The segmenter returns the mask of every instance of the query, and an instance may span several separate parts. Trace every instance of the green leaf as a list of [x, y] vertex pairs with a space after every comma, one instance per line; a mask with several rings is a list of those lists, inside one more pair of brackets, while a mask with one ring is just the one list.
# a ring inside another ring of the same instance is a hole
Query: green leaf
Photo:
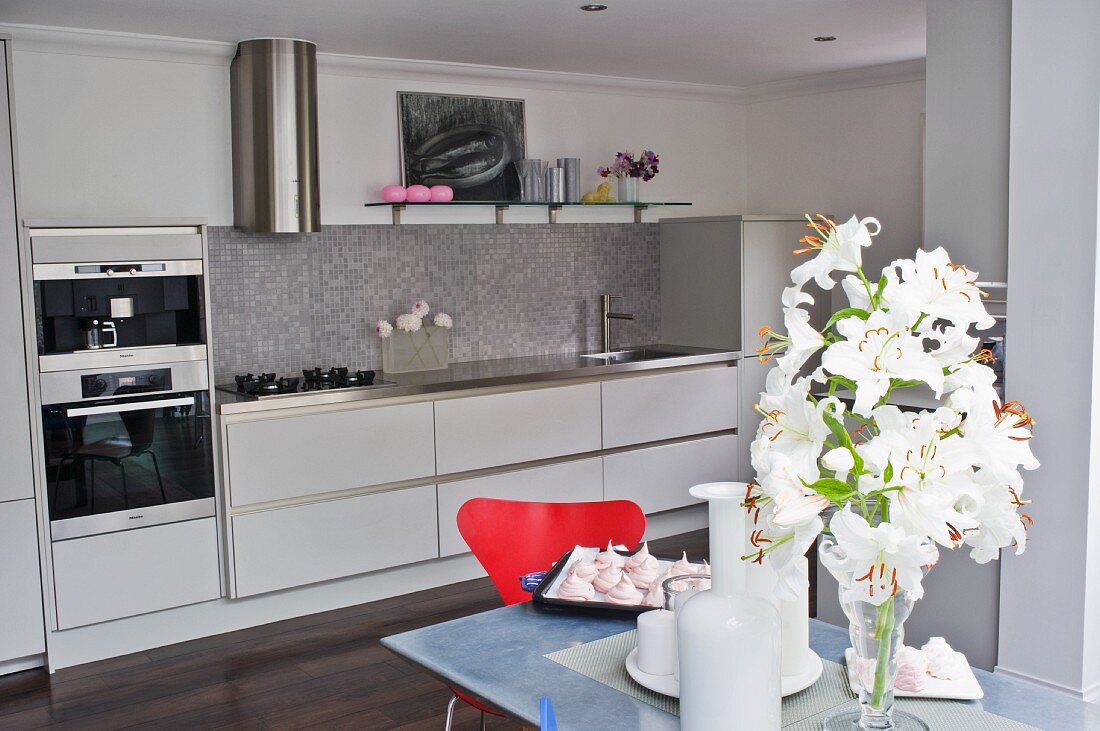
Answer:
[[893, 469], [892, 464], [888, 461], [882, 475], [884, 484], [888, 484], [892, 480], [893, 474]]
[[856, 384], [853, 380], [837, 375], [828, 376], [829, 381], [838, 384], [848, 390], [854, 392], [856, 389]]
[[872, 299], [872, 306], [876, 307], [880, 304], [882, 295], [888, 283], [887, 275], [883, 274], [878, 282], [876, 290]]
[[822, 417], [825, 423], [833, 434], [837, 439], [840, 445], [850, 449], [852, 445], [851, 438], [844, 426], [827, 408], [822, 411]]
[[925, 384], [924, 380], [915, 379], [911, 380], [897, 379], [891, 379], [891, 389], [902, 388], [909, 388]]
[[815, 482], [806, 486], [820, 495], [833, 502], [839, 505], [852, 496], [853, 491], [849, 485], [845, 482], [835, 478], [821, 478]]
[[870, 316], [870, 313], [860, 308], [848, 307], [839, 310], [832, 315], [827, 322], [823, 330], [827, 330], [840, 320], [852, 316], [858, 317], [863, 320], [867, 320]]

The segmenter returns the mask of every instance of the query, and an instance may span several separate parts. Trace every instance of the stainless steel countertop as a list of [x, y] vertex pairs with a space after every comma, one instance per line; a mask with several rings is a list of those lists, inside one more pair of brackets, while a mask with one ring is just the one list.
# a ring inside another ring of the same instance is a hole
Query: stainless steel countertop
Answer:
[[446, 369], [394, 374], [384, 373], [379, 377], [392, 382], [393, 386], [350, 388], [281, 395], [258, 400], [219, 389], [216, 393], [217, 412], [222, 415], [239, 414], [320, 405], [333, 404], [510, 385], [597, 377], [620, 373], [658, 370], [688, 366], [738, 361], [741, 352], [668, 345], [646, 345], [647, 348], [676, 350], [687, 355], [624, 363], [609, 363], [585, 357], [578, 353], [532, 356], [453, 363]]

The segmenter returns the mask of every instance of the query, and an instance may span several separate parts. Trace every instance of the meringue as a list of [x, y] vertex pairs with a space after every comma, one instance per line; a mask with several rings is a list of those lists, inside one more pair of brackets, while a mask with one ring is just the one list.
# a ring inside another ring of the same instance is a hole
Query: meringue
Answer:
[[688, 561], [686, 551], [682, 554], [682, 558], [673, 564], [668, 571], [671, 576], [683, 576], [695, 574], [697, 573], [696, 567]]
[[928, 661], [927, 673], [933, 677], [948, 680], [958, 678], [961, 674], [961, 665], [965, 663], [965, 656], [953, 650], [943, 637], [931, 637], [921, 649]]
[[654, 561], [655, 566], [651, 567], [644, 565], [640, 566], [631, 571], [628, 566], [627, 574], [634, 586], [641, 590], [648, 590], [652, 584], [656, 581], [658, 574], [658, 570], [656, 565], [656, 561]]
[[574, 572], [570, 572], [566, 579], [558, 586], [558, 594], [559, 598], [573, 601], [584, 601], [592, 599], [595, 595], [595, 591], [592, 585], [587, 581], [579, 577]]
[[913, 692], [922, 692], [926, 686], [926, 671], [929, 663], [922, 651], [904, 645], [898, 648], [897, 657], [897, 672], [894, 686], [898, 689]]
[[611, 603], [625, 605], [636, 605], [642, 602], [644, 595], [636, 588], [627, 575], [623, 574], [621, 580], [606, 593], [606, 600]]
[[626, 558], [617, 553], [614, 549], [610, 539], [606, 550], [597, 554], [594, 560], [596, 568], [602, 571], [605, 567], [612, 566], [619, 568], [625, 567], [626, 562]]
[[619, 568], [612, 565], [608, 565], [598, 574], [593, 583], [596, 590], [605, 593], [620, 582], [624, 577], [624, 572]]
[[579, 559], [571, 565], [570, 572], [575, 575], [580, 579], [590, 584], [594, 581], [599, 572], [594, 562], [586, 559]]
[[628, 572], [638, 571], [640, 569], [651, 570], [655, 575], [659, 568], [659, 564], [656, 558], [649, 553], [648, 546], [648, 542], [645, 542], [640, 550], [637, 552], [626, 561], [625, 567]]
[[664, 608], [666, 600], [661, 581], [655, 579], [651, 584], [647, 593], [644, 598], [643, 605], [655, 607]]

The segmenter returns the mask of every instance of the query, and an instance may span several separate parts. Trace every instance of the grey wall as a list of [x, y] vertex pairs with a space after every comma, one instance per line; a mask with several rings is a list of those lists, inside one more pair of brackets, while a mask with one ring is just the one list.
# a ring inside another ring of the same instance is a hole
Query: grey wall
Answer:
[[1007, 274], [1009, 110], [1011, 32], [1011, 0], [927, 0], [926, 122], [925, 141], [924, 240], [927, 247], [945, 246], [956, 260], [980, 272], [983, 281], [1005, 281]]
[[419, 296], [456, 319], [451, 342], [451, 360], [462, 361], [599, 349], [600, 329], [598, 295], [604, 291], [625, 296], [617, 306], [636, 315], [636, 320], [612, 323], [618, 345], [655, 342], [659, 334], [659, 241], [657, 224], [560, 224], [556, 225], [366, 225], [327, 226], [314, 235], [245, 234], [228, 227], [211, 227], [209, 237], [215, 370], [217, 382], [231, 381], [233, 373], [271, 371], [292, 375], [303, 367], [340, 365], [380, 369], [382, 353], [372, 326], [382, 316], [391, 320]]

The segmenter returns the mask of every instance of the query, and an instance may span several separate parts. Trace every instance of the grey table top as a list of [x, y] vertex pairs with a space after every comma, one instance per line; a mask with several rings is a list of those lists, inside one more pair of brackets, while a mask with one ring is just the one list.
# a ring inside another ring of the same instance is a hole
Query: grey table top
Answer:
[[[546, 659], [545, 654], [635, 628], [633, 619], [547, 610], [528, 602], [498, 609], [384, 638], [381, 644], [450, 684], [523, 722], [538, 726], [540, 696], [551, 696], [561, 731], [589, 729], [593, 707], [603, 710], [604, 731], [675, 731], [680, 728], [678, 718]], [[986, 694], [980, 705], [987, 711], [1041, 728], [1063, 730], [1100, 728], [1100, 705], [1087, 703], [1058, 692], [977, 669], [975, 673]], [[810, 633], [812, 648], [823, 658], [841, 663], [849, 641], [846, 630], [812, 619]]]
[[219, 384], [216, 396], [218, 413], [233, 414], [327, 404], [441, 393], [470, 389], [582, 378], [596, 378], [620, 373], [649, 371], [737, 361], [741, 352], [673, 345], [657, 344], [627, 348], [623, 350], [650, 350], [676, 354], [673, 358], [664, 356], [629, 362], [613, 362], [576, 353], [528, 356], [452, 363], [445, 369], [392, 374], [383, 372], [380, 377], [391, 384], [383, 387], [348, 388], [270, 396], [258, 399], [237, 393], [234, 384]]

